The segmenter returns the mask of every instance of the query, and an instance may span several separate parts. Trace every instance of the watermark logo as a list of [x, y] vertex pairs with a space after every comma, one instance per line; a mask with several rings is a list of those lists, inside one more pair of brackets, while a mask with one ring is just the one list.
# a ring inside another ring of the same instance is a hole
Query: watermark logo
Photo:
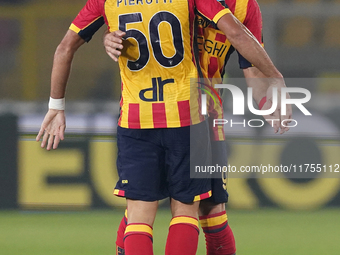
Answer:
[[[206, 84], [203, 82], [197, 82], [203, 86], [207, 87], [206, 88], [200, 87], [196, 87], [199, 89], [206, 93], [207, 94], [202, 93], [201, 96], [201, 111], [202, 115], [207, 115], [207, 95], [209, 95], [213, 100], [216, 107], [217, 104], [217, 100], [216, 102], [215, 95], [219, 101], [220, 106], [222, 109], [222, 100], [219, 95], [217, 91], [211, 86]], [[212, 93], [213, 93], [215, 94], [213, 95]], [[207, 89], [210, 89], [210, 91], [209, 90]]]
[[[215, 108], [218, 103], [215, 97], [217, 97], [222, 108], [222, 101], [216, 89], [228, 89], [231, 93], [233, 100], [233, 115], [245, 115], [245, 97], [242, 90], [237, 86], [229, 84], [216, 84], [215, 88], [209, 85], [199, 82], [207, 88], [197, 87], [201, 90], [205, 92], [205, 94], [201, 94], [201, 115], [207, 115], [207, 94], [214, 100]], [[311, 94], [310, 91], [304, 88], [292, 87], [281, 87], [280, 106], [280, 112], [281, 116], [287, 115], [287, 105], [294, 105], [306, 116], [310, 116], [312, 115], [303, 104], [309, 102], [311, 98]], [[248, 86], [247, 93], [247, 104], [249, 111], [255, 115], [262, 116], [270, 115], [274, 113], [278, 106], [278, 88], [274, 87], [272, 90], [272, 104], [270, 109], [259, 110], [254, 107], [253, 102], [253, 89]], [[260, 119], [253, 119], [248, 121], [248, 126], [253, 127], [262, 127], [265, 123]], [[229, 120], [223, 119], [214, 119], [214, 126], [219, 125], [227, 124]], [[294, 127], [298, 124], [296, 120], [292, 119], [282, 119], [281, 123], [284, 127], [286, 122], [294, 122], [294, 124], [288, 127]], [[287, 97], [287, 94], [293, 94], [297, 93], [304, 96], [303, 97], [294, 99]], [[275, 121], [280, 121], [279, 119], [266, 119], [266, 121], [271, 121], [273, 126]], [[245, 128], [245, 119], [244, 122], [233, 123], [235, 124], [242, 124]], [[259, 122], [259, 125], [251, 124], [255, 122]], [[231, 121], [231, 127], [233, 122]]]

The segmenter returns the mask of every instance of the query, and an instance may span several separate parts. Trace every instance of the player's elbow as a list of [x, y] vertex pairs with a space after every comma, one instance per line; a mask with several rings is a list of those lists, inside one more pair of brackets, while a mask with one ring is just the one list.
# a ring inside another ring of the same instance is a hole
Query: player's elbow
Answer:
[[230, 42], [236, 49], [241, 48], [248, 42], [253, 38], [250, 37], [252, 36], [248, 34], [247, 31], [240, 26], [241, 27], [234, 27], [228, 31], [227, 37]]
[[72, 62], [72, 60], [77, 49], [74, 48], [72, 44], [66, 43], [62, 41], [58, 46], [55, 52], [54, 57], [54, 61], [61, 61], [65, 63], [68, 62], [66, 63]]
[[74, 46], [73, 48], [72, 45], [66, 42], [62, 41], [58, 46], [55, 52], [55, 57], [62, 56], [73, 56], [75, 52]]
[[70, 30], [69, 30], [61, 42], [58, 46], [55, 54], [57, 56], [73, 56], [74, 54], [77, 50], [85, 41], [77, 34]]
[[244, 37], [247, 36], [246, 31], [241, 27], [243, 26], [234, 26], [229, 29], [226, 35], [229, 41], [238, 41]]

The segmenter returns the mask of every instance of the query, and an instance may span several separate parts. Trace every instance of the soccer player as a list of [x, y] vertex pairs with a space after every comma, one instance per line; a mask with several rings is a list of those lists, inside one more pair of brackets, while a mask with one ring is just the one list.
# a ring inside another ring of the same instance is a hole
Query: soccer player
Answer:
[[[200, 202], [200, 220], [206, 238], [207, 254], [212, 255], [216, 254], [225, 255], [234, 254], [236, 250], [234, 237], [227, 220], [227, 216], [225, 210], [225, 204], [228, 199], [228, 195], [225, 189], [225, 184], [222, 179], [212, 179], [212, 196]], [[204, 17], [198, 14], [198, 32], [199, 58], [203, 77], [215, 79], [216, 83], [221, 83], [225, 66], [234, 49], [223, 33], [207, 22]], [[262, 19], [259, 7], [255, 0], [227, 0], [225, 1], [220, 1], [224, 6], [229, 8], [235, 16], [239, 20], [248, 28], [262, 45]], [[268, 89], [268, 85], [263, 82], [264, 75], [255, 67], [241, 55], [239, 53], [239, 66], [243, 69], [244, 75], [248, 80], [248, 85], [254, 88], [254, 98], [260, 108], [269, 109], [271, 105], [270, 101], [266, 102], [266, 93]], [[212, 120], [209, 125], [210, 129], [213, 160], [212, 165], [227, 165], [225, 140], [223, 126], [219, 126], [213, 127]], [[104, 43], [107, 52], [113, 60], [117, 61], [122, 49], [121, 38], [126, 34], [120, 31], [117, 31], [111, 34], [106, 34], [104, 38]], [[117, 255], [123, 254], [124, 250], [123, 238], [127, 222], [126, 212], [118, 228], [116, 246], [117, 244]], [[209, 103], [208, 111], [210, 120], [217, 119], [223, 119], [223, 109], [218, 105], [214, 105], [212, 98]], [[278, 125], [279, 122], [273, 122], [273, 126], [276, 133], [281, 128], [281, 134], [289, 129]], [[280, 115], [277, 110], [272, 116], [268, 116], [265, 118], [280, 119]], [[257, 77], [256, 85], [251, 82]]]
[[[220, 30], [225, 33], [236, 49], [267, 76], [276, 79], [283, 85], [282, 76], [274, 66], [261, 46], [227, 9], [214, 0], [140, 0], [132, 1], [88, 0], [86, 5], [77, 16], [56, 51], [53, 63], [49, 109], [42, 124], [37, 140], [43, 136], [41, 147], [57, 149], [60, 139], [64, 139], [65, 119], [64, 111], [65, 105], [65, 90], [73, 56], [79, 47], [91, 38], [93, 32], [105, 22], [111, 31], [126, 30], [125, 51], [119, 59], [122, 81], [122, 92], [121, 109], [117, 132], [118, 157], [117, 164], [120, 179], [116, 184], [115, 195], [127, 197], [128, 223], [124, 238], [124, 248], [127, 255], [137, 254], [152, 255], [152, 228], [159, 199], [171, 196], [171, 209], [173, 217], [170, 225], [166, 249], [166, 254], [189, 255], [196, 253], [198, 238], [197, 215], [199, 200], [211, 196], [211, 182], [207, 179], [190, 179], [189, 164], [191, 149], [196, 157], [201, 159], [202, 165], [209, 163], [208, 151], [195, 151], [196, 145], [190, 147], [190, 130], [194, 129], [202, 133], [208, 133], [207, 128], [200, 113], [198, 100], [199, 94], [197, 89], [197, 100], [190, 100], [190, 78], [198, 77], [192, 52], [193, 24], [195, 8], [208, 20], [215, 22]], [[209, 139], [203, 137], [197, 142], [197, 148], [202, 148], [202, 144], [209, 148]], [[163, 40], [164, 36], [173, 40]]]
[[[235, 238], [228, 222], [225, 204], [228, 200], [226, 177], [224, 178], [212, 178], [212, 197], [201, 201], [200, 205], [199, 216], [201, 226], [205, 235], [207, 255], [231, 255], [236, 253], [236, 249]], [[218, 84], [222, 83], [225, 68], [230, 56], [234, 51], [233, 47], [222, 32], [206, 22], [204, 17], [197, 15], [198, 31], [197, 37], [198, 51], [201, 74], [206, 82], [211, 81], [210, 85]], [[227, 0], [225, 1], [220, 1], [225, 7], [230, 9], [237, 19], [244, 24], [262, 45], [262, 19], [258, 4], [255, 0]], [[214, 126], [213, 119], [224, 119], [223, 114], [223, 108], [218, 104], [215, 105], [211, 97], [208, 103], [209, 124], [211, 137], [212, 161], [213, 165], [227, 166], [227, 151], [223, 124]], [[252, 77], [262, 78], [260, 72], [256, 72], [256, 67], [252, 67], [251, 63], [239, 54], [239, 65], [244, 71], [245, 78]], [[266, 94], [268, 87], [265, 83], [260, 83], [253, 87], [255, 100], [259, 105], [261, 100]]]

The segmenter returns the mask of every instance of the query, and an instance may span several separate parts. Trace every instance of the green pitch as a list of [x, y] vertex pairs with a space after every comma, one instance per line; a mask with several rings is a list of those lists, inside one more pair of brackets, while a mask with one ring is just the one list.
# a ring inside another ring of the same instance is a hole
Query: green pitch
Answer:
[[[0, 255], [114, 255], [116, 230], [124, 211], [115, 211], [63, 212], [58, 213], [5, 211], [0, 213]], [[281, 255], [294, 254], [301, 255], [340, 254], [340, 209], [330, 209], [311, 212], [293, 212], [269, 209], [253, 211], [229, 211], [229, 221], [236, 238], [238, 255]], [[170, 216], [168, 210], [162, 210], [158, 214], [154, 228], [154, 247], [155, 255], [163, 255]], [[199, 247], [197, 254], [204, 255], [205, 251], [204, 239], [201, 231]]]

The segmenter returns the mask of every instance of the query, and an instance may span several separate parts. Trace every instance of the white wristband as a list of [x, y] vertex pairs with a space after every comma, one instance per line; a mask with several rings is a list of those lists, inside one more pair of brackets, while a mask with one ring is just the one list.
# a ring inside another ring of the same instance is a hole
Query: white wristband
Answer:
[[65, 110], [65, 98], [57, 99], [53, 99], [55, 98], [50, 97], [49, 103], [48, 105], [49, 109], [64, 110]]

